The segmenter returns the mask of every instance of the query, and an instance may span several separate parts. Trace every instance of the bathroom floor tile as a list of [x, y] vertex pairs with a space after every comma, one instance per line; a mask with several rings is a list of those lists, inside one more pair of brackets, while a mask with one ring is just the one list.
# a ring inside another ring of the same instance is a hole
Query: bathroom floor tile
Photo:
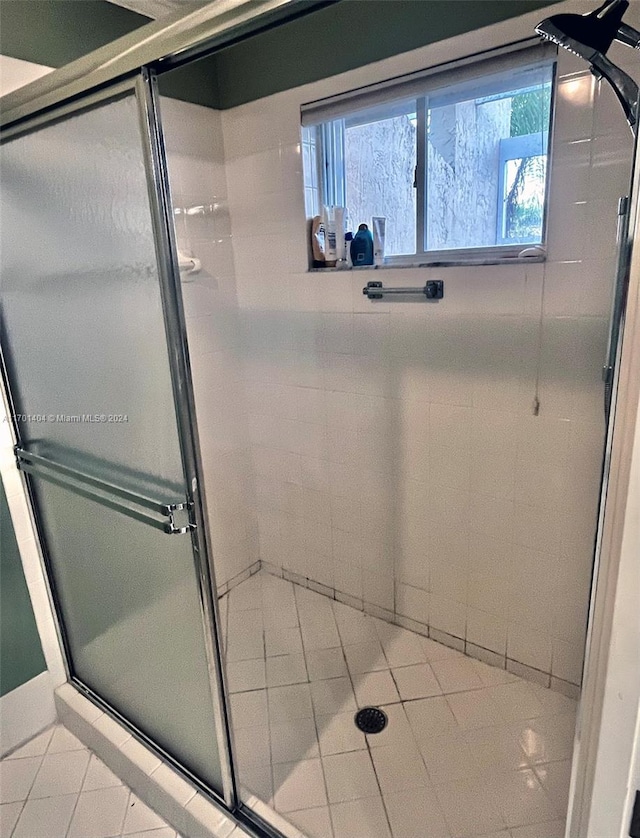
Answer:
[[24, 805], [24, 801], [16, 801], [18, 802], [0, 804], [0, 835], [5, 836], [10, 836]]
[[315, 715], [325, 715], [333, 713], [341, 713], [356, 710], [356, 703], [351, 680], [346, 677], [314, 682], [310, 685]]
[[379, 788], [369, 752], [365, 750], [323, 757], [323, 764], [329, 800], [331, 804], [367, 797], [374, 797], [379, 794]]
[[146, 805], [132, 793], [126, 807], [126, 811], [122, 831], [123, 835], [128, 835], [129, 833], [150, 830], [163, 827], [165, 824], [162, 818]]
[[265, 662], [263, 658], [248, 660], [229, 661], [226, 666], [229, 691], [231, 693], [236, 693], [262, 689], [266, 688]]
[[327, 800], [321, 763], [319, 759], [314, 759], [273, 765], [274, 799], [277, 810], [285, 813], [291, 811], [327, 805]]
[[63, 796], [54, 796], [41, 799], [28, 799], [15, 827], [12, 838], [65, 838], [78, 797], [77, 793]]
[[288, 818], [293, 824], [301, 830], [307, 838], [326, 838], [332, 835], [332, 829], [328, 806], [322, 806], [309, 809], [291, 812]]
[[266, 673], [267, 671], [267, 687], [273, 687], [304, 683], [308, 682], [308, 678], [304, 654], [300, 653], [267, 658]]
[[433, 670], [429, 664], [417, 664], [405, 667], [392, 669], [392, 674], [401, 699], [408, 700], [431, 697], [442, 694], [443, 690], [436, 678]]
[[311, 718], [289, 720], [285, 722], [270, 725], [271, 758], [273, 763], [288, 763], [300, 760], [309, 759], [319, 756], [319, 751], [315, 720]]
[[[244, 601], [247, 609], [235, 611], [230, 597], [230, 641], [235, 627], [252, 614], [264, 629], [264, 646], [260, 659], [236, 662], [239, 669], [265, 672], [270, 688], [231, 695], [242, 784], [314, 838], [418, 838], [429, 823], [429, 838], [559, 838], [575, 718], [575, 702], [398, 626], [393, 626], [315, 592], [262, 572], [251, 578], [253, 590]], [[380, 734], [363, 735], [353, 722], [356, 708], [363, 705], [379, 706], [387, 713], [388, 724]], [[262, 584], [262, 615], [257, 613], [256, 584]], [[303, 683], [283, 683], [300, 678]]]
[[429, 784], [429, 779], [422, 759], [416, 747], [408, 748], [402, 745], [389, 745], [371, 750], [371, 754], [377, 778], [383, 795], [424, 786]]
[[344, 656], [344, 652], [342, 648], [333, 648], [324, 650], [313, 650], [306, 653], [306, 662], [309, 676], [309, 680], [314, 681], [347, 676], [348, 672]]
[[8, 803], [25, 800], [28, 796], [42, 762], [43, 757], [30, 757], [25, 759], [3, 760], [0, 764], [0, 803]]
[[[69, 829], [68, 838], [107, 838], [119, 834], [122, 830], [130, 794], [128, 789], [122, 786], [88, 791], [80, 795]], [[158, 826], [163, 826], [165, 822], [154, 815], [158, 820]], [[128, 831], [139, 831], [139, 827]]]
[[452, 657], [432, 662], [431, 666], [443, 693], [452, 693], [482, 688], [483, 684], [475, 666], [475, 662], [470, 658], [462, 656], [457, 658]]
[[367, 742], [365, 736], [354, 724], [354, 712], [346, 712], [333, 714], [316, 716], [316, 722], [319, 740], [320, 751], [323, 756], [367, 749]]
[[36, 736], [4, 758], [6, 760], [16, 759], [29, 757], [42, 756], [46, 753], [49, 744], [56, 728], [51, 727]]
[[423, 834], [427, 823], [429, 830], [429, 838], [450, 838], [451, 834], [448, 828], [434, 790], [427, 785], [419, 789], [413, 789], [408, 792], [395, 792], [391, 794], [384, 794], [384, 802], [391, 826], [393, 838], [414, 838]]
[[332, 804], [331, 813], [334, 829], [335, 838], [391, 838], [385, 810], [380, 796]]
[[361, 707], [388, 704], [401, 701], [393, 678], [389, 669], [377, 672], [363, 673], [353, 678], [357, 705]]

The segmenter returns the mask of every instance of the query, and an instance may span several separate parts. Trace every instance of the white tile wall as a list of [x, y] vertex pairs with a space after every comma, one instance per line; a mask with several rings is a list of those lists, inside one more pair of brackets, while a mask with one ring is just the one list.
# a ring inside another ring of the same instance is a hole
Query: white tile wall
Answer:
[[[433, 64], [501, 39], [489, 29], [422, 49], [217, 114], [197, 108], [214, 139], [214, 162], [190, 156], [188, 163], [210, 167], [210, 187], [224, 202], [223, 138], [229, 213], [210, 251], [210, 271], [224, 273], [210, 299], [227, 300], [228, 308], [200, 306], [190, 321], [205, 455], [210, 456], [210, 496], [219, 578], [230, 578], [256, 557], [383, 610], [379, 615], [413, 620], [493, 652], [572, 683], [580, 680], [604, 432], [601, 377], [614, 272], [616, 205], [629, 177], [631, 137], [609, 88], [596, 82], [581, 62], [566, 53], [560, 54], [548, 228], [548, 262], [534, 265], [385, 271], [385, 284], [420, 284], [432, 276], [446, 279], [445, 300], [437, 306], [367, 301], [360, 292], [368, 273], [308, 273], [299, 119], [301, 103]], [[530, 33], [529, 19], [509, 23], [511, 39]], [[186, 229], [185, 247], [208, 245]], [[256, 546], [252, 474], [255, 482], [259, 551]], [[201, 185], [207, 178], [184, 176], [186, 183]], [[197, 190], [184, 199], [209, 200]], [[182, 169], [187, 155], [176, 147]], [[225, 486], [231, 475], [237, 494]]]
[[163, 97], [161, 104], [173, 205], [179, 209], [214, 205], [213, 213], [206, 215], [178, 215], [175, 220], [179, 250], [201, 260], [202, 269], [199, 274], [183, 277], [183, 293], [205, 479], [205, 484], [218, 588], [222, 589], [258, 560], [255, 490], [239, 352], [240, 329], [229, 219], [223, 140], [220, 113], [209, 109]]

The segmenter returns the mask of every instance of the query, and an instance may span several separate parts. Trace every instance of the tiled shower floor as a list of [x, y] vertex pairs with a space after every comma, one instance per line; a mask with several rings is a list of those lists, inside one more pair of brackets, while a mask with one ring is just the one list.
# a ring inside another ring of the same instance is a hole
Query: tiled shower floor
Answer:
[[[242, 783], [312, 838], [552, 838], [563, 837], [575, 719], [576, 701], [479, 662], [411, 632], [372, 618], [340, 603], [261, 571], [232, 590], [222, 601], [226, 629], [227, 663], [235, 739]], [[390, 720], [384, 733], [366, 737], [356, 729], [352, 718], [357, 708], [366, 705], [383, 706]]]

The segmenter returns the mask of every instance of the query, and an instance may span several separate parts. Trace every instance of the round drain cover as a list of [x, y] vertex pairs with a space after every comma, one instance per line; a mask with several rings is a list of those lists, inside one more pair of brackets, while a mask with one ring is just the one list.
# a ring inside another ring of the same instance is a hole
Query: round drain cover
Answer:
[[374, 707], [365, 707], [358, 711], [355, 716], [355, 722], [357, 727], [366, 734], [373, 734], [380, 733], [386, 727], [388, 719], [386, 714], [378, 708]]

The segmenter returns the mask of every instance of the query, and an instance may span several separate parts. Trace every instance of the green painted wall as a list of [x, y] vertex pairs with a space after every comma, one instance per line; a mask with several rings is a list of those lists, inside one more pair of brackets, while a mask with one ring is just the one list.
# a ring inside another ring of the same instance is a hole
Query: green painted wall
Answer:
[[149, 18], [102, 0], [0, 0], [0, 53], [13, 57], [52, 67], [60, 67], [149, 22]]
[[221, 108], [229, 108], [283, 90], [330, 76], [403, 52], [457, 35], [550, 5], [549, 0], [343, 0], [337, 4], [324, 8], [226, 49], [215, 57]]
[[46, 667], [24, 576], [20, 557], [3, 485], [0, 479], [0, 695], [4, 695], [44, 671]]
[[[359, 66], [550, 5], [549, 0], [341, 0], [234, 45], [209, 58], [165, 76], [161, 88], [165, 94], [207, 106], [229, 108], [270, 94], [352, 69]], [[0, 0], [0, 53], [57, 68], [148, 22], [147, 18], [102, 0]]]

